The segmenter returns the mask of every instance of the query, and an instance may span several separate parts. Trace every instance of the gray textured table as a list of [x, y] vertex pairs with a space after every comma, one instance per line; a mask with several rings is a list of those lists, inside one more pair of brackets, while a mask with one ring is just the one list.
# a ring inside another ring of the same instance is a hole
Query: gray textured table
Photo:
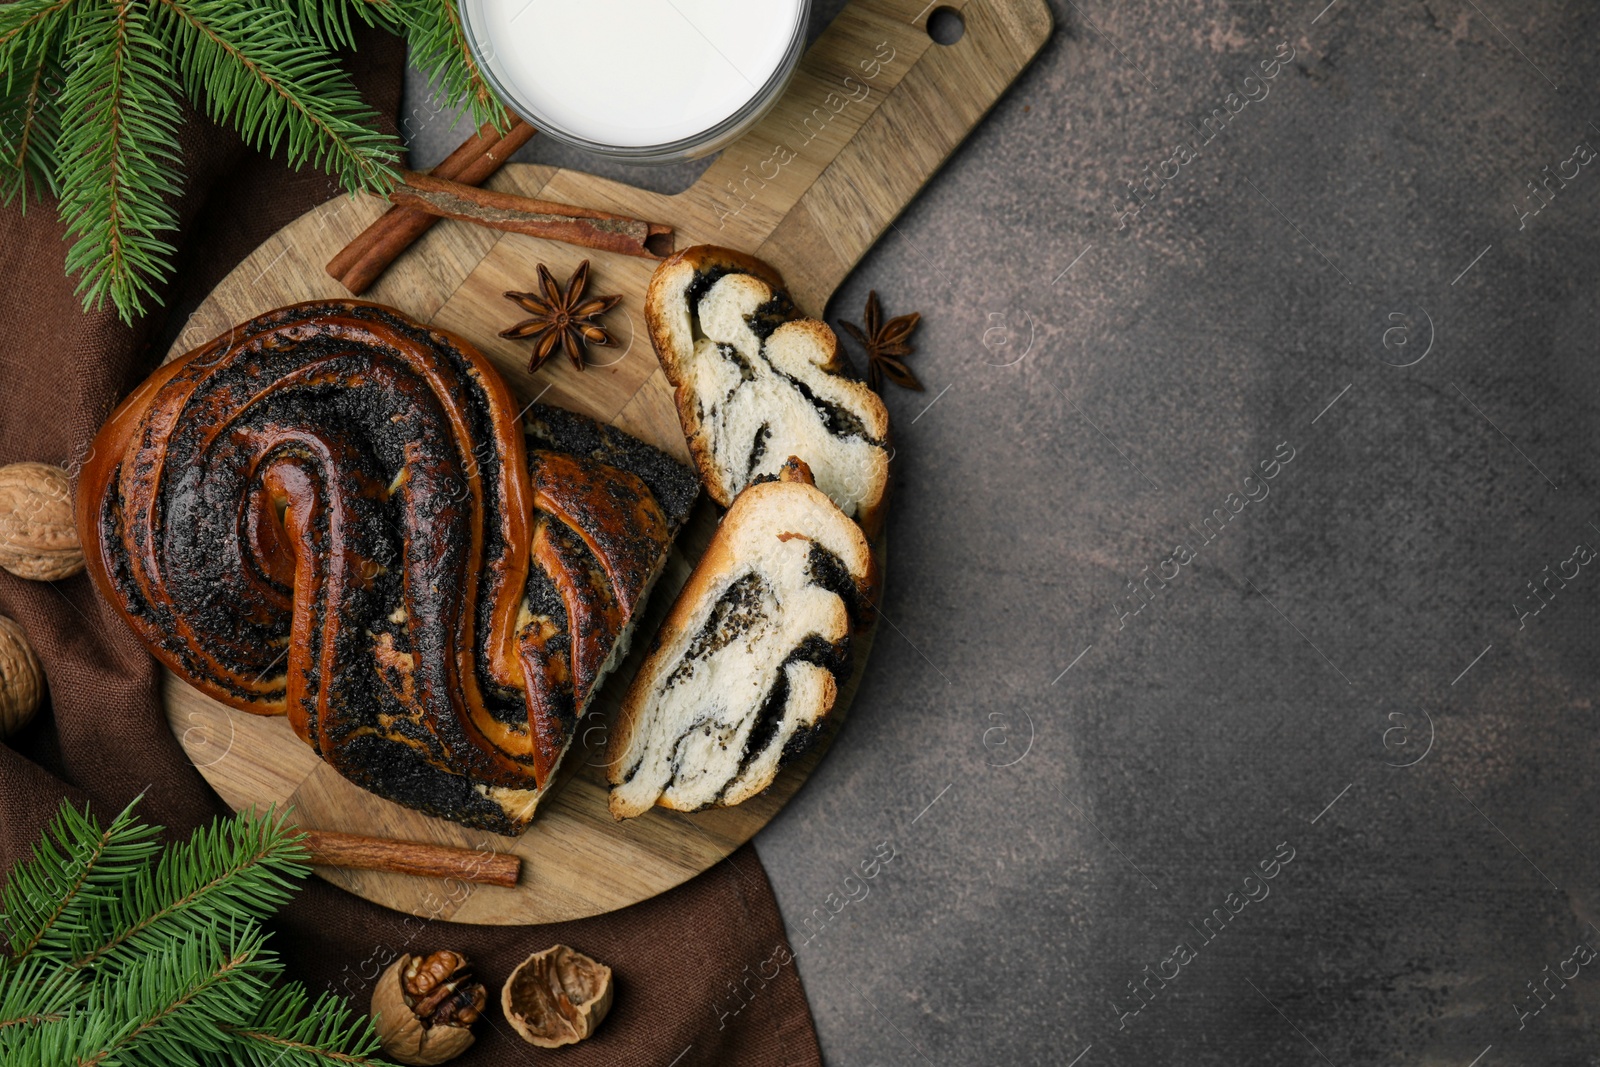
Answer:
[[[924, 311], [913, 365], [929, 391], [891, 394], [898, 444], [885, 627], [847, 727], [809, 784], [757, 841], [780, 898], [828, 1061], [843, 1064], [1596, 1064], [1600, 968], [1600, 861], [1595, 852], [1600, 515], [1595, 498], [1600, 179], [1594, 90], [1600, 17], [1592, 5], [1475, 0], [1124, 5], [1066, 0], [1042, 57], [859, 269], [828, 315], [854, 319], [870, 286], [891, 312]], [[419, 164], [433, 161], [461, 136], [419, 102], [411, 124]], [[682, 188], [699, 168], [625, 174], [636, 183]], [[896, 856], [872, 881], [847, 877], [886, 840]], [[536, 142], [527, 158], [587, 166]]]

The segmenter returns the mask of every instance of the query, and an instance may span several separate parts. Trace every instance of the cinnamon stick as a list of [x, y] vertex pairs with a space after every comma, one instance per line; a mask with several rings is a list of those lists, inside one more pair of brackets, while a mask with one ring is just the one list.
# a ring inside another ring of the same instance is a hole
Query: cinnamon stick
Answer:
[[491, 228], [560, 241], [582, 247], [659, 260], [673, 251], [673, 231], [670, 226], [610, 213], [484, 189], [415, 172], [402, 172], [404, 181], [390, 192], [390, 200], [398, 205], [442, 217], [471, 222]]
[[316, 865], [375, 870], [440, 878], [455, 878], [466, 882], [515, 887], [520, 873], [521, 859], [515, 855], [456, 848], [426, 843], [408, 842], [327, 831], [307, 830], [302, 842], [310, 854], [309, 862]]
[[[437, 215], [394, 206], [372, 223], [327, 264], [327, 273], [357, 296], [369, 288], [388, 266], [439, 220]], [[431, 171], [433, 176], [473, 186], [481, 184], [533, 136], [535, 128], [517, 118], [503, 135], [493, 124], [486, 124]]]

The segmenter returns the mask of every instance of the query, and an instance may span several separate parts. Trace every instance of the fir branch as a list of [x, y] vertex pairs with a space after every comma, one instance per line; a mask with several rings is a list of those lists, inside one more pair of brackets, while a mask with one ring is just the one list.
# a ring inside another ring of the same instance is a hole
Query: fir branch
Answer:
[[27, 40], [28, 36], [69, 8], [77, 0], [13, 0], [0, 6], [0, 59], [11, 59], [10, 50]]
[[56, 192], [54, 174], [58, 166], [55, 148], [58, 135], [55, 110], [47, 104], [59, 91], [64, 76], [55, 53], [68, 21], [68, 7], [77, 0], [17, 0], [0, 9], [0, 72], [4, 78], [0, 90], [0, 203], [9, 203], [20, 194], [24, 212], [30, 185], [42, 195], [44, 191]]
[[272, 152], [282, 148], [291, 167], [309, 162], [329, 171], [350, 191], [386, 192], [398, 178], [393, 168], [401, 149], [339, 68], [333, 49], [354, 47], [359, 24], [378, 26], [407, 36], [413, 59], [451, 106], [466, 107], [475, 122], [504, 127], [508, 119], [468, 45], [455, 0], [0, 0], [0, 203], [46, 191], [55, 193], [70, 242], [65, 269], [79, 276], [78, 291], [89, 309], [111, 301], [124, 321], [131, 321], [171, 271], [179, 177], [179, 94], [185, 88], [199, 110], [236, 128], [248, 143]]
[[154, 0], [163, 14], [169, 45], [177, 59], [191, 99], [218, 121], [230, 121], [248, 143], [274, 153], [282, 143], [288, 164], [297, 168], [307, 161], [334, 174], [349, 191], [385, 192], [399, 179], [391, 164], [399, 158], [400, 146], [394, 137], [380, 131], [377, 116], [362, 101], [354, 86], [326, 53], [312, 48], [285, 12], [227, 0]]
[[279, 968], [277, 958], [263, 947], [265, 936], [253, 923], [244, 927], [212, 931], [151, 954], [139, 969], [114, 981], [96, 983], [83, 1004], [60, 1019], [17, 1031], [21, 1037], [2, 1046], [6, 1063], [49, 1065], [53, 1067], [152, 1067], [193, 1062], [197, 1055], [225, 1048], [228, 1039], [223, 1027], [247, 1021], [258, 1012], [270, 989], [269, 981]]
[[47, 191], [55, 192], [56, 148], [59, 132], [55, 125], [53, 110], [44, 106], [46, 96], [58, 91], [60, 73], [53, 69], [52, 55], [47, 51], [18, 71], [17, 86], [0, 105], [0, 203], [8, 204], [20, 195], [22, 209], [25, 213], [30, 187], [41, 196]]
[[12, 959], [21, 960], [36, 949], [61, 950], [86, 930], [100, 902], [112, 896], [160, 849], [156, 837], [161, 828], [136, 822], [133, 813], [137, 798], [102, 829], [86, 808], [81, 812], [65, 802], [28, 859], [15, 865], [0, 895], [0, 905], [4, 910], [4, 932], [12, 950]]
[[354, 1012], [343, 998], [326, 991], [312, 1005], [307, 990], [298, 983], [288, 983], [269, 996], [256, 1019], [245, 1026], [230, 1029], [241, 1058], [258, 1067], [383, 1067], [387, 1063], [376, 1055], [380, 1043], [369, 1018]]
[[298, 26], [308, 31], [317, 42], [328, 48], [356, 48], [353, 18], [369, 26], [378, 26], [395, 33], [403, 33], [403, 27], [397, 20], [393, 7], [393, 0], [266, 0], [286, 13]]
[[103, 902], [88, 935], [74, 938], [67, 968], [70, 972], [97, 965], [126, 969], [139, 965], [148, 952], [227, 923], [270, 916], [290, 898], [296, 882], [308, 873], [301, 833], [289, 826], [284, 815], [271, 811], [262, 816], [246, 812], [195, 831], [186, 842], [171, 845], [153, 869], [144, 864], [132, 875], [116, 897]]
[[98, 986], [87, 1010], [79, 1018], [87, 1020], [78, 1054], [67, 1061], [75, 1067], [101, 1067], [110, 1063], [163, 1065], [190, 1061], [196, 1051], [215, 1051], [222, 1047], [224, 1027], [241, 1024], [253, 1016], [270, 991], [268, 980], [277, 970], [276, 957], [264, 948], [265, 934], [251, 924], [242, 929], [228, 929], [226, 937], [210, 931], [151, 954], [139, 968], [118, 981]]
[[167, 68], [159, 39], [152, 33], [146, 8], [132, 0], [98, 0], [79, 12], [63, 46], [70, 50], [74, 63], [59, 102], [62, 129], [60, 151], [61, 214], [74, 241], [66, 257], [67, 271], [81, 275], [77, 289], [88, 307], [102, 306], [108, 296], [126, 322], [143, 310], [143, 298], [155, 296], [154, 281], [169, 274], [173, 245], [159, 235], [176, 229], [176, 217], [168, 200], [179, 192], [177, 138], [180, 115], [175, 99], [178, 88]]
[[[313, 999], [298, 982], [274, 988], [282, 976], [281, 962], [266, 947], [259, 919], [277, 908], [306, 871], [300, 835], [277, 813], [240, 815], [199, 830], [154, 861], [156, 827], [139, 824], [127, 809], [105, 829], [66, 803], [30, 859], [16, 868], [3, 892], [9, 930], [30, 932], [30, 955], [0, 958], [0, 1065], [20, 1067], [165, 1067], [171, 1064], [270, 1067], [384, 1067], [372, 1023], [332, 992]], [[74, 952], [84, 944], [92, 947], [88, 957]]]
[[43, 1023], [60, 1021], [87, 996], [88, 986], [77, 977], [60, 970], [56, 961], [43, 954], [28, 957], [18, 962], [0, 956], [0, 1062], [10, 1062], [3, 1052], [14, 1035], [14, 1028], [36, 1026]]
[[453, 0], [391, 0], [406, 28], [411, 62], [427, 73], [431, 90], [443, 93], [452, 103], [468, 108], [474, 125], [493, 124], [500, 129], [506, 128], [507, 120], [505, 109], [483, 75], [465, 35], [457, 5]]

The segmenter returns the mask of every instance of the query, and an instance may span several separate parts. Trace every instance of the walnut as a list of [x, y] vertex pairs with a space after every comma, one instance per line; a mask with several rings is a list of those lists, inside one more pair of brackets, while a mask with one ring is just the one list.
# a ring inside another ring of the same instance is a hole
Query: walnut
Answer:
[[41, 666], [19, 624], [4, 616], [0, 616], [0, 739], [14, 734], [32, 719], [41, 703], [44, 689], [44, 678]]
[[566, 946], [557, 945], [528, 957], [511, 975], [502, 990], [502, 1005], [506, 1018], [523, 1039], [536, 1046], [554, 1048], [580, 1041], [590, 1036], [608, 1012], [612, 1002], [612, 969]]
[[401, 955], [379, 979], [372, 998], [371, 1009], [384, 1054], [401, 1063], [421, 1067], [444, 1063], [465, 1051], [475, 1041], [470, 1027], [480, 1016], [487, 999], [487, 990], [472, 974], [470, 961], [460, 953], [444, 950], [425, 956]]
[[20, 577], [41, 581], [52, 581], [72, 576], [84, 568], [84, 557], [75, 524], [69, 478], [62, 468], [43, 463], [23, 462], [0, 467], [0, 567]]

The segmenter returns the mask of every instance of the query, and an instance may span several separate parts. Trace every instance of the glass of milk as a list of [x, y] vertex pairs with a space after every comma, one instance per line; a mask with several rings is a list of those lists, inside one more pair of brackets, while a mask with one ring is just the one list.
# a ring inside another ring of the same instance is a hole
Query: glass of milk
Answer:
[[803, 48], [810, 0], [459, 0], [464, 27], [481, 69], [503, 100], [544, 135], [605, 156], [632, 162], [673, 162], [705, 155], [726, 145], [755, 123], [784, 90]]

